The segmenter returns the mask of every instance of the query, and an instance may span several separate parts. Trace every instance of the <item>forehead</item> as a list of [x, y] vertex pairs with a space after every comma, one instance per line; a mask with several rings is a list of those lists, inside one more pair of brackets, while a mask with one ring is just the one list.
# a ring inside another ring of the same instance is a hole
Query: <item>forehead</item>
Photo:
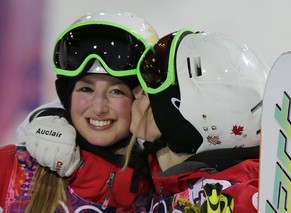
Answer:
[[88, 83], [105, 82], [111, 84], [125, 84], [124, 82], [117, 78], [109, 75], [107, 74], [90, 74], [86, 75], [79, 80], [80, 81]]

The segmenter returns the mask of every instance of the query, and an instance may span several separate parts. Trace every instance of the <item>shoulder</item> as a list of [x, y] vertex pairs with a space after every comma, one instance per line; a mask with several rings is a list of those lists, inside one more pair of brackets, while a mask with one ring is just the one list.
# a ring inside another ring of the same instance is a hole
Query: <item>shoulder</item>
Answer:
[[9, 170], [11, 170], [15, 164], [21, 164], [21, 167], [25, 167], [29, 168], [36, 165], [37, 163], [35, 159], [31, 157], [31, 156], [27, 150], [25, 145], [19, 144], [9, 144], [11, 145], [0, 146], [0, 167], [2, 168], [6, 168]]
[[0, 166], [3, 167], [9, 167], [10, 163], [12, 167], [14, 160], [21, 161], [25, 159], [28, 159], [33, 160], [29, 153], [26, 149], [25, 145], [17, 144], [10, 144], [8, 145], [0, 146]]
[[239, 163], [229, 168], [219, 172], [209, 175], [208, 178], [215, 179], [227, 180], [232, 182], [241, 183], [246, 183], [254, 180], [258, 180], [259, 176], [259, 161], [256, 159], [250, 159]]
[[[2, 159], [5, 160], [6, 158], [10, 158], [14, 157], [16, 152], [16, 147], [18, 147], [14, 144], [8, 144], [10, 145], [6, 145], [0, 146], [0, 159]], [[1, 164], [2, 160], [0, 162]]]
[[0, 190], [0, 206], [4, 206], [6, 201], [8, 191], [10, 193], [21, 194], [25, 189], [20, 187], [24, 181], [28, 180], [24, 177], [33, 177], [35, 171], [37, 166], [37, 162], [32, 158], [26, 149], [25, 145], [17, 145], [14, 144], [10, 145], [0, 146], [0, 175], [1, 179]]
[[6, 145], [0, 146], [0, 169], [1, 167], [0, 174], [1, 179], [0, 190], [0, 206], [2, 206], [3, 207], [5, 202], [6, 196], [7, 191], [9, 182], [11, 178], [11, 174], [15, 163], [16, 157], [15, 152], [16, 154], [16, 145], [12, 144], [14, 145]]

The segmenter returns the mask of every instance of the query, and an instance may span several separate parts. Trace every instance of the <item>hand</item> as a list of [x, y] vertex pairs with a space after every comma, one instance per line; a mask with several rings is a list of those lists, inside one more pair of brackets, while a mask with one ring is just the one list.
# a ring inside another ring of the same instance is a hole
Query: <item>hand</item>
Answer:
[[62, 177], [69, 176], [74, 172], [77, 167], [80, 160], [80, 152], [79, 147], [76, 147], [76, 132], [73, 126], [69, 124], [67, 120], [63, 117], [56, 115], [47, 116], [34, 118], [29, 125], [27, 129], [27, 136], [26, 145], [27, 149], [31, 155], [33, 157], [37, 160], [39, 164], [45, 167], [49, 167], [51, 171], [55, 171]]
[[38, 115], [43, 111], [50, 113], [47, 115], [61, 115], [59, 116], [64, 117], [66, 116], [63, 108], [62, 105], [58, 99], [53, 101], [42, 105], [38, 107], [29, 113], [26, 117], [17, 128], [16, 131], [16, 137], [17, 143], [18, 143], [22, 144], [26, 142], [27, 136], [27, 128], [32, 119], [36, 118], [34, 117], [39, 117]]

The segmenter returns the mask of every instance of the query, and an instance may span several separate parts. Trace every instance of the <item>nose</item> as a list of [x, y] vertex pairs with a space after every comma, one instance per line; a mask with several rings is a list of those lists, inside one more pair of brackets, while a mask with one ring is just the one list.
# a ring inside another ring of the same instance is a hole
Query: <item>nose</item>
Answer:
[[138, 86], [134, 88], [133, 91], [132, 91], [135, 98], [136, 99], [137, 99], [142, 95], [143, 91], [142, 87], [140, 86]]
[[93, 112], [94, 114], [99, 116], [103, 115], [107, 112], [108, 112], [109, 107], [108, 104], [108, 99], [105, 94], [100, 94], [96, 93], [93, 98], [93, 101], [92, 106]]

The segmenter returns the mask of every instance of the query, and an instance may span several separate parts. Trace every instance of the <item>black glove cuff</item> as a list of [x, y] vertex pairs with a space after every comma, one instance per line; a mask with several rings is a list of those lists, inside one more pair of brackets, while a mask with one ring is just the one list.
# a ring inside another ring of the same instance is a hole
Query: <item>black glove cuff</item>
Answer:
[[30, 122], [37, 117], [49, 116], [58, 115], [59, 117], [63, 117], [66, 118], [67, 121], [71, 123], [70, 121], [70, 117], [68, 113], [65, 109], [61, 108], [42, 108], [44, 109], [40, 109], [36, 111], [30, 116], [29, 121]]

